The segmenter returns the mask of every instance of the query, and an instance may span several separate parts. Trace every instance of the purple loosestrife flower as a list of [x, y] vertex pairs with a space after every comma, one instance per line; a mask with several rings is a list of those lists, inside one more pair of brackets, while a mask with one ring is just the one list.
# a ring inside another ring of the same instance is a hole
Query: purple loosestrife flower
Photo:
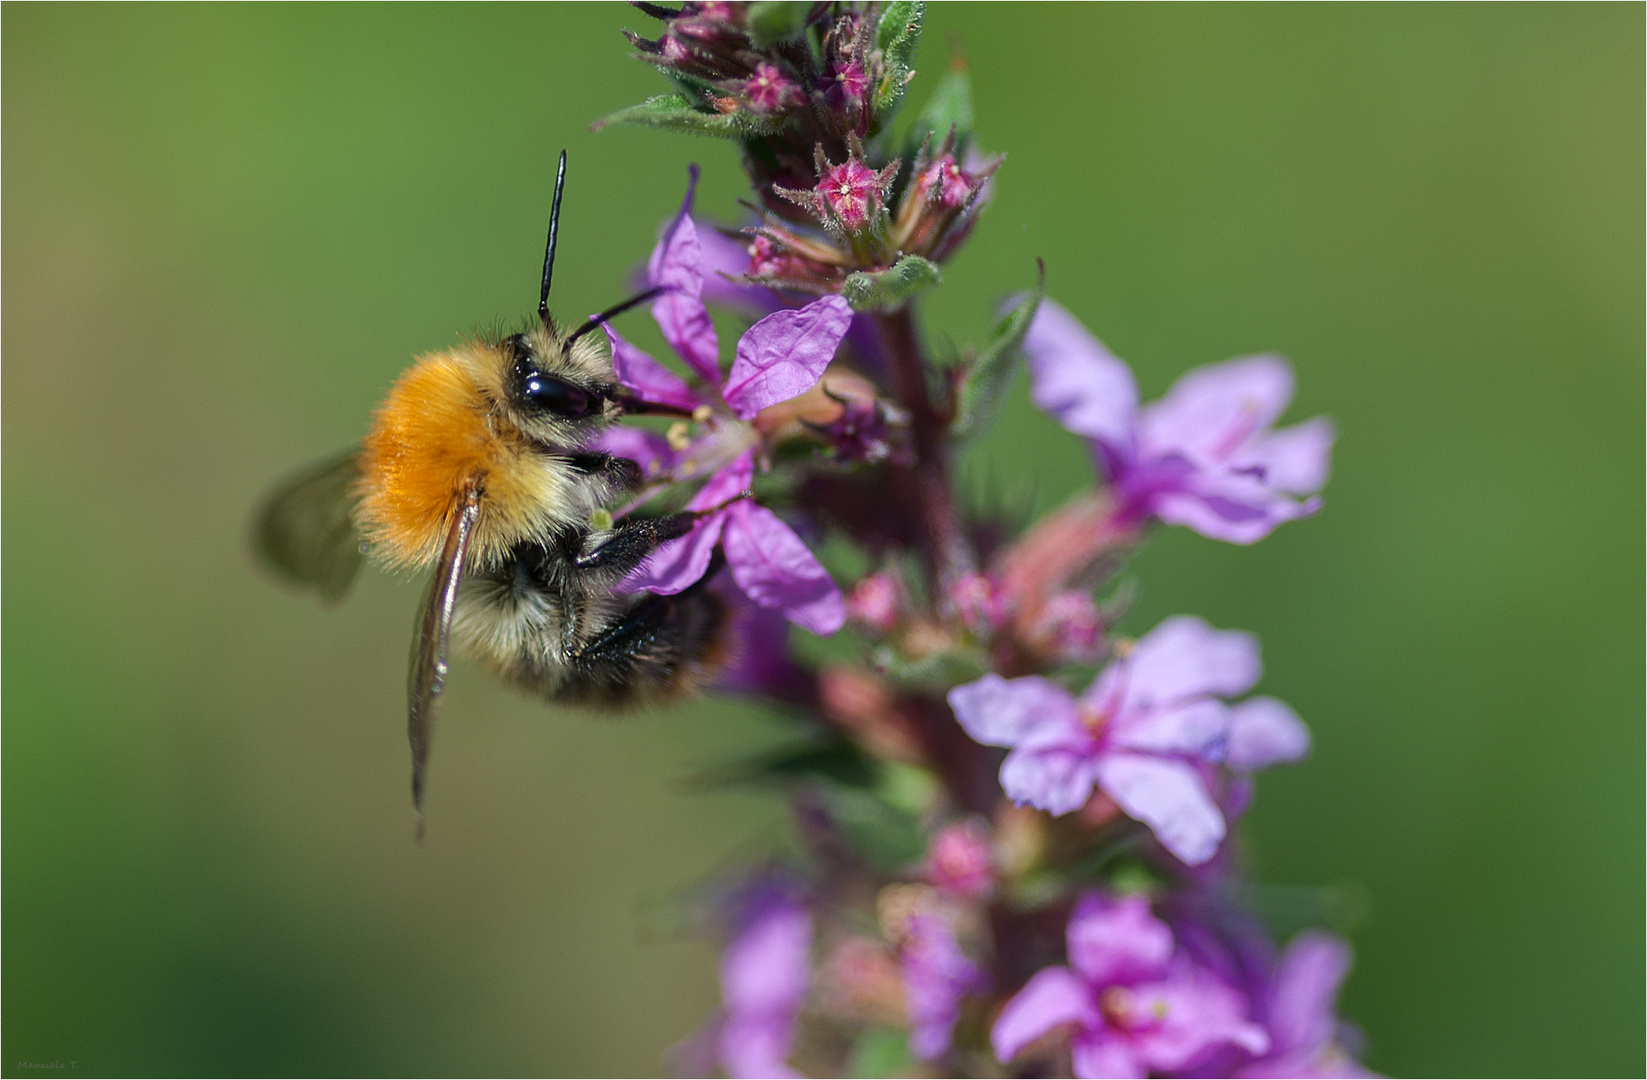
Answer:
[[724, 953], [720, 970], [724, 1014], [719, 1027], [717, 1042], [720, 1060], [729, 1077], [792, 1077], [798, 1075], [787, 1064], [797, 1019], [810, 982], [810, 953], [813, 929], [811, 916], [802, 905], [786, 897], [772, 896], [757, 904]]
[[899, 956], [906, 1006], [911, 1027], [910, 1050], [916, 1057], [929, 1061], [941, 1058], [948, 1050], [962, 999], [969, 993], [983, 989], [988, 985], [984, 971], [962, 952], [948, 921], [935, 912], [918, 912], [910, 917], [905, 941]]
[[733, 581], [758, 605], [781, 610], [792, 622], [816, 633], [831, 634], [844, 623], [845, 609], [839, 589], [794, 531], [770, 511], [741, 496], [753, 480], [756, 433], [748, 424], [765, 408], [801, 395], [817, 383], [851, 324], [851, 308], [840, 297], [826, 297], [798, 309], [779, 310], [758, 321], [739, 341], [733, 365], [723, 379], [719, 367], [717, 334], [700, 297], [703, 289], [702, 251], [690, 213], [696, 170], [682, 208], [648, 261], [648, 284], [669, 289], [653, 303], [653, 314], [666, 340], [701, 381], [694, 386], [605, 326], [619, 379], [643, 399], [691, 410], [710, 427], [707, 436], [677, 451], [658, 438], [628, 431], [603, 439], [600, 446], [610, 452], [634, 458], [648, 476], [670, 469], [678, 481], [709, 473], [708, 481], [686, 506], [689, 511], [709, 511], [688, 535], [663, 545], [620, 585], [620, 590], [676, 594], [703, 578], [717, 542], [722, 544]]
[[1350, 967], [1350, 949], [1337, 937], [1317, 931], [1307, 931], [1296, 936], [1277, 964], [1264, 1006], [1270, 1045], [1266, 1055], [1232, 1073], [1239, 1077], [1364, 1077], [1377, 1076], [1358, 1064], [1342, 1044], [1340, 1023], [1334, 1011], [1338, 990]]
[[1076, 1077], [1144, 1077], [1151, 1072], [1185, 1072], [1210, 1053], [1232, 1044], [1256, 1055], [1266, 1052], [1270, 1040], [1262, 1028], [1248, 1020], [1245, 997], [1175, 948], [1171, 929], [1152, 915], [1146, 897], [1136, 895], [1114, 900], [1096, 892], [1084, 896], [1072, 913], [1066, 932], [1069, 965], [1043, 968], [1003, 1007], [990, 1036], [998, 1060], [1009, 1063], [1024, 1047], [1062, 1025], [1073, 1025], [1072, 1062]]
[[1118, 504], [1118, 516], [1138, 523], [1153, 516], [1169, 524], [1183, 524], [1210, 538], [1245, 544], [1264, 538], [1281, 522], [1311, 515], [1321, 506], [1316, 493], [1327, 479], [1334, 430], [1329, 420], [1318, 418], [1277, 431], [1270, 430], [1293, 397], [1293, 376], [1285, 360], [1267, 356], [1242, 358], [1196, 369], [1182, 376], [1161, 400], [1139, 409], [1137, 387], [1130, 370], [1062, 307], [1044, 300], [1025, 340], [1034, 402], [1071, 431], [1086, 438]]
[[1215, 630], [1198, 618], [1180, 615], [1163, 622], [1102, 671], [1079, 699], [1048, 679], [1032, 676], [1008, 680], [992, 673], [950, 691], [948, 699], [961, 726], [979, 743], [1013, 748], [1001, 767], [1000, 781], [1007, 796], [1060, 816], [1086, 804], [1096, 786], [1132, 817], [1148, 825], [1166, 849], [1189, 866], [1201, 864], [1214, 856], [1226, 833], [1225, 819], [1208, 787], [1207, 770], [1226, 759], [1233, 727], [1240, 732], [1241, 768], [1253, 768], [1299, 757], [1307, 747], [1307, 733], [1290, 709], [1274, 699], [1255, 699], [1233, 707], [1218, 699], [1249, 691], [1261, 674], [1257, 640], [1247, 633]]

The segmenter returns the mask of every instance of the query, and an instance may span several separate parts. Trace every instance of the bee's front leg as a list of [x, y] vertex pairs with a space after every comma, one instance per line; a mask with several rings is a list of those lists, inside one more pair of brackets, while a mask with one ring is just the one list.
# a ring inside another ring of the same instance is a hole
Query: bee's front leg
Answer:
[[596, 582], [609, 586], [624, 577], [662, 544], [686, 535], [699, 516], [688, 511], [657, 518], [628, 518], [618, 523], [593, 547], [579, 552], [571, 558], [572, 567], [581, 574], [588, 575]]

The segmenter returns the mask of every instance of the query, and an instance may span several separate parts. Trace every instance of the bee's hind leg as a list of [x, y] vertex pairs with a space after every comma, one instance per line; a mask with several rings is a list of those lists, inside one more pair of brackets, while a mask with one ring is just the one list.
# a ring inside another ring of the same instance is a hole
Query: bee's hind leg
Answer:
[[587, 701], [618, 704], [675, 698], [695, 689], [723, 664], [726, 612], [723, 601], [706, 587], [723, 560], [718, 553], [707, 574], [696, 584], [676, 595], [647, 594], [641, 597], [611, 626], [567, 658], [579, 676], [570, 683], [580, 688], [576, 696]]

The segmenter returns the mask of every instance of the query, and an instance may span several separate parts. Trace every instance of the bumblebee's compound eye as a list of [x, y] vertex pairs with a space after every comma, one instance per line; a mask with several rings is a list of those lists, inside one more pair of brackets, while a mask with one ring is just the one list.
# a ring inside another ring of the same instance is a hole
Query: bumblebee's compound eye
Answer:
[[522, 385], [523, 399], [532, 406], [568, 419], [579, 419], [589, 415], [596, 410], [596, 399], [585, 390], [561, 378], [532, 371], [527, 373]]
[[516, 335], [506, 340], [514, 362], [514, 396], [524, 409], [541, 414], [548, 413], [566, 419], [581, 419], [599, 410], [601, 405], [597, 395], [561, 377], [542, 373], [529, 343], [523, 335]]

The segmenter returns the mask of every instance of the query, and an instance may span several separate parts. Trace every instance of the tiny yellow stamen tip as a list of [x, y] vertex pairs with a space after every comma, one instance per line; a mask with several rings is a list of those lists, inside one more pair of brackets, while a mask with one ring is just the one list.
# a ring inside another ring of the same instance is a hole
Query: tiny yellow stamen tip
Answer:
[[688, 425], [683, 421], [676, 421], [667, 429], [666, 440], [671, 448], [677, 451], [683, 450], [691, 443], [688, 431]]
[[1123, 660], [1128, 658], [1136, 647], [1136, 640], [1128, 638], [1119, 638], [1114, 640], [1113, 650], [1116, 657]]
[[704, 423], [710, 418], [712, 411], [708, 405], [699, 405], [692, 411], [692, 420], [699, 423]]

